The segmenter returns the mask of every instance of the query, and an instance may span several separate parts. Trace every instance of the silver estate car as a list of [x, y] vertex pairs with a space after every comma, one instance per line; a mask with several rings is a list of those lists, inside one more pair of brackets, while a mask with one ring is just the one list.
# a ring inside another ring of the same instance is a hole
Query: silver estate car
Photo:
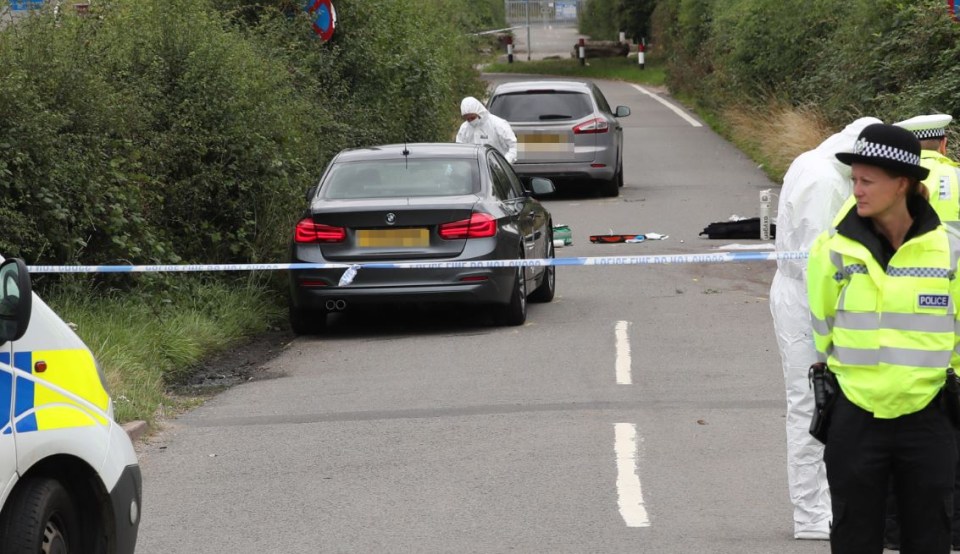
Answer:
[[488, 103], [489, 111], [509, 122], [518, 139], [518, 158], [513, 167], [519, 175], [545, 177], [555, 180], [600, 182], [600, 193], [607, 196], [618, 196], [623, 183], [623, 167], [622, 163], [623, 133], [618, 118], [630, 116], [630, 107], [618, 106], [612, 110], [599, 88], [591, 82], [550, 80], [503, 83], [495, 88]]

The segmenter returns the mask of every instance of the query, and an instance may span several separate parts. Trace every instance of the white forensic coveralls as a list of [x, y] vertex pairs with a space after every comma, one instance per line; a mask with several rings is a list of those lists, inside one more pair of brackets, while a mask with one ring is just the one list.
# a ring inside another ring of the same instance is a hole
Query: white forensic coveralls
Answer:
[[[808, 380], [808, 369], [816, 360], [806, 288], [806, 259], [778, 260], [778, 269], [773, 279], [770, 294], [770, 306], [783, 369], [787, 398], [786, 428], [789, 495], [794, 506], [794, 537], [798, 539], [828, 539], [832, 510], [823, 457], [823, 445], [808, 433], [814, 407], [813, 393]], [[777, 252], [808, 251], [817, 236], [830, 227], [836, 214], [852, 192], [851, 169], [837, 160], [835, 154], [839, 152], [851, 152], [861, 130], [869, 124], [882, 122], [875, 118], [866, 117], [856, 120], [813, 150], [803, 153], [794, 160], [787, 171], [779, 197], [776, 224], [776, 248]]]
[[488, 144], [496, 148], [512, 165], [517, 159], [517, 138], [508, 122], [501, 118], [490, 113], [479, 100], [473, 97], [465, 97], [461, 103], [461, 115], [472, 114], [477, 114], [479, 118], [471, 122], [464, 121], [460, 127], [456, 137], [456, 143], [481, 144]]

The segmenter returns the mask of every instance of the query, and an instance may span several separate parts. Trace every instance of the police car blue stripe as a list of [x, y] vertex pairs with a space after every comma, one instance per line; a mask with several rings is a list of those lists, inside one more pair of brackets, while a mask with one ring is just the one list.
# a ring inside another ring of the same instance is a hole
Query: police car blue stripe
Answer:
[[[16, 392], [14, 417], [16, 418], [28, 411], [34, 409], [35, 399], [35, 386], [33, 382], [27, 379], [18, 378], [16, 382]], [[14, 367], [28, 373], [32, 373], [32, 352], [16, 352], [14, 356]], [[25, 432], [36, 431], [38, 427], [35, 413], [31, 414], [16, 422], [16, 428], [17, 432]]]

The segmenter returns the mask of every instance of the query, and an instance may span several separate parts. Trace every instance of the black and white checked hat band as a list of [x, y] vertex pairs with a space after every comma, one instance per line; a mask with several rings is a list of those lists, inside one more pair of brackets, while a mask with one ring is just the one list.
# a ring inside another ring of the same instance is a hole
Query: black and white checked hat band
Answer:
[[875, 143], [869, 141], [863, 138], [859, 138], [854, 145], [854, 154], [870, 158], [881, 158], [902, 163], [913, 165], [920, 165], [920, 156], [904, 150], [887, 145]]
[[936, 139], [943, 138], [946, 134], [945, 128], [941, 128], [937, 129], [929, 129], [914, 131], [913, 132], [918, 139], [921, 140]]

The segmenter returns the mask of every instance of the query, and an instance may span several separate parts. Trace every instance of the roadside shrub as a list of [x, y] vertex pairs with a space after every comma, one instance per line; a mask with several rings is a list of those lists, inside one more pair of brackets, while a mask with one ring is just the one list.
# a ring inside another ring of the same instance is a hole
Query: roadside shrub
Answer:
[[714, 13], [706, 51], [713, 59], [714, 83], [719, 92], [735, 97], [745, 95], [756, 98], [774, 95], [793, 101], [798, 83], [809, 74], [813, 59], [812, 55], [822, 37], [832, 35], [844, 13], [836, 8], [834, 0], [813, 0], [804, 4], [803, 9], [787, 9], [780, 0], [732, 0], [717, 6]]
[[721, 2], [703, 2], [692, 0], [660, 0], [654, 15], [655, 44], [668, 64], [668, 83], [675, 93], [694, 99], [700, 106], [720, 113], [735, 108], [762, 109], [771, 104], [811, 110], [835, 129], [862, 115], [874, 115], [888, 122], [924, 113], [941, 112], [960, 117], [960, 98], [954, 92], [960, 84], [960, 24], [952, 20], [942, 0], [850, 2], [842, 0], [814, 0], [797, 9], [773, 0], [733, 0]]
[[317, 180], [326, 162], [340, 149], [386, 142], [451, 140], [460, 98], [484, 90], [472, 65], [473, 52], [462, 25], [484, 24], [503, 15], [491, 0], [468, 10], [466, 0], [429, 0], [433, 8], [390, 0], [338, 0], [339, 28], [332, 42], [324, 44], [315, 37], [300, 2], [211, 2], [207, 0], [119, 0], [93, 6], [91, 16], [82, 18], [67, 8], [58, 16], [50, 9], [0, 30], [0, 212], [13, 230], [0, 239], [0, 254], [22, 256], [32, 263], [262, 262], [284, 260], [289, 231], [303, 203], [303, 192]]
[[619, 33], [618, 11], [620, 0], [589, 0], [583, 7], [579, 20], [579, 32], [597, 40], [617, 40]]

